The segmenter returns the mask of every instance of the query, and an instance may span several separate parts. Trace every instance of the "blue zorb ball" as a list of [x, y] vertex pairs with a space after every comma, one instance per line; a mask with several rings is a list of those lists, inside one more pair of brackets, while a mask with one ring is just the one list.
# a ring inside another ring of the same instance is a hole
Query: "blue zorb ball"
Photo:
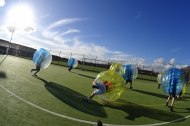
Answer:
[[136, 79], [138, 75], [138, 71], [136, 66], [131, 64], [127, 64], [122, 66], [123, 73], [122, 77], [126, 80], [132, 80]]
[[71, 58], [68, 60], [68, 64], [66, 64], [70, 67], [74, 67], [73, 68], [77, 67], [78, 63], [77, 59], [73, 58]]
[[164, 93], [167, 94], [172, 94], [179, 95], [183, 88], [184, 84], [184, 75], [183, 71], [177, 68], [171, 68], [167, 70], [164, 74], [162, 78], [162, 88]]
[[41, 69], [43, 69], [47, 68], [50, 64], [52, 60], [52, 56], [48, 51], [43, 48], [40, 48], [36, 50], [33, 56], [33, 62], [37, 65], [41, 65]]

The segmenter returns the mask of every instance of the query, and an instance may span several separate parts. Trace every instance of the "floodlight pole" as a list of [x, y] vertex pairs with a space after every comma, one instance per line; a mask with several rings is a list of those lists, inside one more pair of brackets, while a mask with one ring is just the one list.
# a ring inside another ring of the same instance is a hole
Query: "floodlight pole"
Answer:
[[11, 42], [13, 37], [13, 35], [15, 31], [15, 27], [14, 25], [13, 29], [9, 43], [9, 45], [6, 51], [6, 55], [8, 55], [8, 54], [10, 47]]
[[10, 42], [9, 40], [9, 45], [6, 51], [6, 55], [0, 63], [0, 65], [4, 62], [8, 55], [9, 50], [10, 46], [13, 36], [15, 29], [15, 25], [13, 28], [13, 33], [12, 31]]

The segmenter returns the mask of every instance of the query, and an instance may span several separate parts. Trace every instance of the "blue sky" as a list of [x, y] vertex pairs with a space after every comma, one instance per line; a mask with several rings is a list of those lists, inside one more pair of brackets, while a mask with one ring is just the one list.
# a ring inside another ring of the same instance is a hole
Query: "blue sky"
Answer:
[[4, 0], [0, 0], [0, 3], [4, 1], [4, 5], [0, 5], [0, 13], [1, 17], [0, 24], [0, 38], [8, 40], [10, 39], [10, 33], [6, 31], [7, 25], [7, 12], [12, 8], [20, 4], [28, 5], [32, 8], [34, 15], [34, 24], [28, 28], [25, 32], [32, 30], [32, 32], [27, 33], [19, 32], [16, 28], [12, 42], [18, 43], [36, 48], [43, 47], [49, 49], [58, 51], [61, 50], [67, 52], [72, 52], [92, 56], [96, 56], [101, 59], [105, 59], [109, 58], [121, 60], [121, 59], [138, 62], [138, 64], [146, 64], [165, 65], [170, 62], [180, 65], [190, 65], [190, 20], [190, 2], [187, 0]]

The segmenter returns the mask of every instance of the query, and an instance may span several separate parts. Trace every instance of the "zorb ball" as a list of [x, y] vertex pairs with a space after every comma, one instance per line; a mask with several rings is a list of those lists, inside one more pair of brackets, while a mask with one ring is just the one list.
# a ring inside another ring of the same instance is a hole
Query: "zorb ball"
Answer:
[[73, 68], [77, 67], [78, 63], [77, 59], [73, 58], [71, 58], [68, 60], [68, 64], [66, 64], [70, 67], [74, 67]]
[[185, 83], [182, 89], [182, 94], [183, 96], [186, 92], [186, 85]]
[[108, 91], [105, 93], [101, 95], [99, 95], [99, 98], [103, 100], [110, 101], [114, 101], [118, 99], [125, 91], [126, 89], [124, 85], [125, 84], [125, 80], [123, 79], [121, 75], [120, 75], [116, 72], [112, 70], [109, 70], [102, 72], [98, 74], [96, 79], [100, 81], [102, 83], [106, 81], [112, 85], [109, 88], [108, 86]]
[[43, 48], [40, 48], [36, 50], [33, 56], [33, 61], [36, 65], [40, 65], [41, 67], [39, 68], [43, 69], [47, 68], [50, 64], [52, 60], [52, 56], [48, 51]]
[[122, 66], [123, 73], [122, 77], [126, 80], [133, 80], [137, 78], [138, 74], [138, 70], [136, 66], [131, 64], [127, 64]]
[[122, 64], [118, 63], [113, 63], [110, 67], [109, 69], [114, 71], [121, 75], [125, 73], [122, 72], [124, 72], [122, 68]]
[[160, 73], [159, 73], [157, 77], [157, 80], [158, 84], [161, 84], [162, 80], [162, 76], [164, 75], [164, 72]]
[[162, 88], [164, 93], [167, 94], [172, 94], [179, 95], [182, 90], [184, 86], [184, 75], [183, 71], [177, 68], [171, 68], [167, 70], [166, 70], [162, 78]]

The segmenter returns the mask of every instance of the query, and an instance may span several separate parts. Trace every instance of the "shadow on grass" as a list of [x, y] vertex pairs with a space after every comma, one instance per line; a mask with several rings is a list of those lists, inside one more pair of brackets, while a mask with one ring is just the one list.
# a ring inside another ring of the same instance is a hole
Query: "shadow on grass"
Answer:
[[[159, 94], [151, 92], [140, 90], [137, 89], [133, 89], [133, 91], [134, 91], [145, 94], [157, 97], [167, 99], [168, 96], [163, 94]], [[181, 101], [189, 101], [190, 97], [188, 96], [182, 96], [182, 98], [180, 98], [182, 99], [176, 98], [176, 100]]]
[[133, 89], [133, 91], [145, 94], [157, 97], [166, 99], [168, 96], [167, 95], [155, 93], [141, 90], [135, 89]]
[[45, 83], [45, 87], [50, 93], [63, 102], [76, 109], [79, 111], [95, 116], [102, 117], [107, 117], [107, 114], [106, 114], [104, 109], [103, 106], [94, 101], [90, 105], [82, 100], [85, 96], [75, 91], [60, 84], [58, 84], [53, 82], [49, 82], [40, 77], [34, 76], [36, 78], [44, 82]]
[[1, 71], [0, 72], [0, 79], [3, 78], [7, 78], [7, 76], [5, 72]]
[[186, 96], [182, 95], [181, 98], [176, 98], [176, 100], [181, 101], [189, 101], [190, 97], [188, 96]]
[[190, 95], [190, 93], [185, 93], [186, 95]]
[[0, 63], [0, 67], [1, 65], [5, 60], [8, 56], [7, 54], [5, 57], [4, 55], [4, 57]]
[[190, 108], [174, 108], [178, 110], [177, 113], [190, 113]]
[[190, 108], [186, 108], [186, 111], [187, 109], [190, 113]]
[[[105, 101], [104, 106], [109, 107], [114, 109], [118, 109], [123, 111], [127, 113], [129, 115], [125, 117], [126, 119], [135, 121], [136, 118], [144, 117], [156, 120], [163, 121], [170, 121], [178, 119], [180, 119], [184, 118], [184, 117], [175, 113], [176, 112], [170, 112], [159, 110], [152, 108], [147, 107], [136, 104], [122, 100], [118, 100], [114, 102], [106, 102]], [[186, 119], [182, 120], [184, 121]], [[165, 107], [164, 105], [163, 107]]]
[[78, 73], [71, 71], [71, 72], [79, 75], [85, 77], [92, 79], [95, 79], [95, 77], [90, 76]]

